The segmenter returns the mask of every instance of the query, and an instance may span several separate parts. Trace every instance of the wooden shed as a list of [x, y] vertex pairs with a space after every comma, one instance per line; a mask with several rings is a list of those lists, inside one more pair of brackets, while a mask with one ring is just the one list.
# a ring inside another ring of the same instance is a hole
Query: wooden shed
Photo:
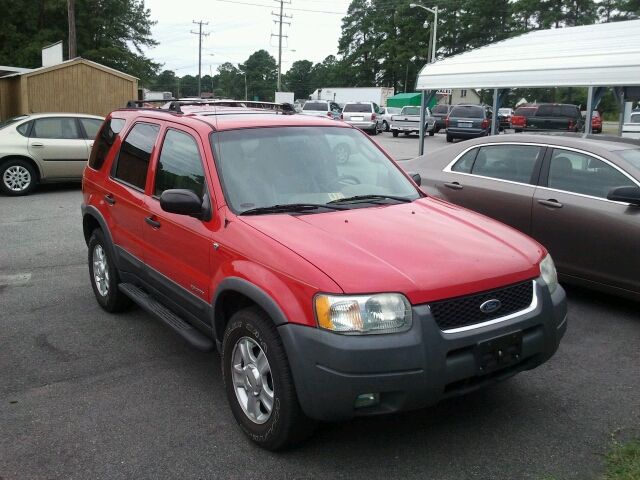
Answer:
[[21, 114], [51, 112], [81, 113], [105, 116], [114, 109], [125, 107], [127, 100], [137, 99], [138, 91], [138, 78], [129, 75], [91, 61], [80, 58], [76, 58], [56, 65], [37, 69], [27, 72], [0, 77], [0, 120], [4, 120]]

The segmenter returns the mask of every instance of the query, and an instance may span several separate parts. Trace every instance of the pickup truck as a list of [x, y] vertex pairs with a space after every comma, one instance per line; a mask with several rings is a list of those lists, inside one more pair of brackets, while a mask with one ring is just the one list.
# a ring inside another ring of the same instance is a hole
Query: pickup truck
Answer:
[[[402, 108], [401, 114], [392, 115], [390, 128], [394, 137], [397, 137], [401, 131], [406, 135], [413, 133], [419, 134], [420, 124], [420, 106], [406, 106]], [[435, 134], [435, 123], [436, 119], [433, 117], [429, 108], [427, 108], [425, 114], [425, 132], [432, 136]]]
[[633, 138], [640, 139], [640, 110], [631, 113], [630, 122], [623, 124], [621, 137], [625, 138]]
[[570, 104], [538, 104], [538, 108], [535, 114], [527, 118], [523, 128], [527, 132], [538, 131], [554, 131], [558, 130], [565, 131], [579, 132], [583, 131], [584, 123], [581, 112], [577, 106]]

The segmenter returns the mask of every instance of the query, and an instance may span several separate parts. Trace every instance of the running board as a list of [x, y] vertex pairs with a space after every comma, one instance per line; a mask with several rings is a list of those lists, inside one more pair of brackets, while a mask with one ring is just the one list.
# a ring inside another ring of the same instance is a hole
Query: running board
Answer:
[[212, 351], [215, 347], [215, 342], [193, 327], [178, 316], [155, 300], [140, 288], [132, 284], [126, 283], [120, 283], [118, 286], [120, 290], [153, 317], [165, 324], [198, 350], [206, 352]]

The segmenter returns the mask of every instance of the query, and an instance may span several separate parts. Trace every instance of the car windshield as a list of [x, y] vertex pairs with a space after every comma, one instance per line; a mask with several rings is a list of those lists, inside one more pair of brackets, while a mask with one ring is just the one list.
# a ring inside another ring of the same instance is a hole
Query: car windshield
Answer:
[[307, 102], [303, 107], [303, 111], [328, 111], [328, 104], [324, 102]]
[[630, 123], [632, 123], [636, 124], [640, 123], [640, 114], [632, 114], [630, 118]]
[[483, 108], [474, 106], [455, 106], [452, 110], [449, 116], [454, 118], [458, 117], [465, 118], [483, 118]]
[[508, 115], [511, 113], [511, 110], [507, 108], [505, 109], [500, 109], [497, 111], [501, 114]]
[[404, 107], [402, 113], [405, 115], [420, 115], [420, 107], [416, 107], [418, 106], [414, 107]]
[[636, 168], [640, 169], [640, 149], [630, 149], [626, 150], [622, 150], [616, 151], [614, 153], [621, 157], [628, 162], [632, 164]]
[[[342, 209], [393, 203], [418, 199], [421, 195], [398, 167], [390, 161], [366, 135], [356, 129], [333, 127], [283, 127], [279, 128], [258, 128], [223, 131], [211, 134], [212, 149], [216, 154], [216, 164], [228, 205], [236, 214], [278, 206], [263, 213], [312, 213], [334, 210], [338, 202]], [[307, 208], [316, 206], [320, 209]]]
[[369, 104], [347, 104], [342, 111], [347, 112], [369, 113], [372, 111], [372, 106]]
[[529, 117], [534, 115], [537, 109], [533, 108], [519, 108], [515, 111], [514, 116], [520, 116]]
[[389, 107], [387, 109], [387, 114], [398, 114], [401, 112], [401, 108]]
[[0, 129], [2, 129], [10, 125], [28, 118], [30, 117], [27, 115], [24, 115], [20, 116], [14, 117], [3, 122], [0, 122]]

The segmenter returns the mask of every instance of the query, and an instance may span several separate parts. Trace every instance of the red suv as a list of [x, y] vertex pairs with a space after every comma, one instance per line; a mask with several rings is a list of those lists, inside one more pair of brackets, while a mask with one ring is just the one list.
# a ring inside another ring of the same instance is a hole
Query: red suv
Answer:
[[[235, 418], [246, 434], [262, 447], [275, 450], [290, 445], [308, 434], [315, 420], [339, 420], [424, 407], [537, 367], [554, 355], [567, 326], [565, 293], [558, 284], [553, 262], [544, 248], [530, 238], [496, 221], [426, 195], [419, 187], [420, 176], [407, 174], [358, 128], [326, 118], [288, 114], [281, 111], [182, 104], [170, 110], [124, 108], [110, 113], [96, 138], [83, 179], [83, 225], [92, 287], [100, 307], [114, 313], [134, 302], [200, 350], [219, 349], [226, 396]], [[349, 146], [350, 162], [339, 165], [333, 152], [340, 144]]]

